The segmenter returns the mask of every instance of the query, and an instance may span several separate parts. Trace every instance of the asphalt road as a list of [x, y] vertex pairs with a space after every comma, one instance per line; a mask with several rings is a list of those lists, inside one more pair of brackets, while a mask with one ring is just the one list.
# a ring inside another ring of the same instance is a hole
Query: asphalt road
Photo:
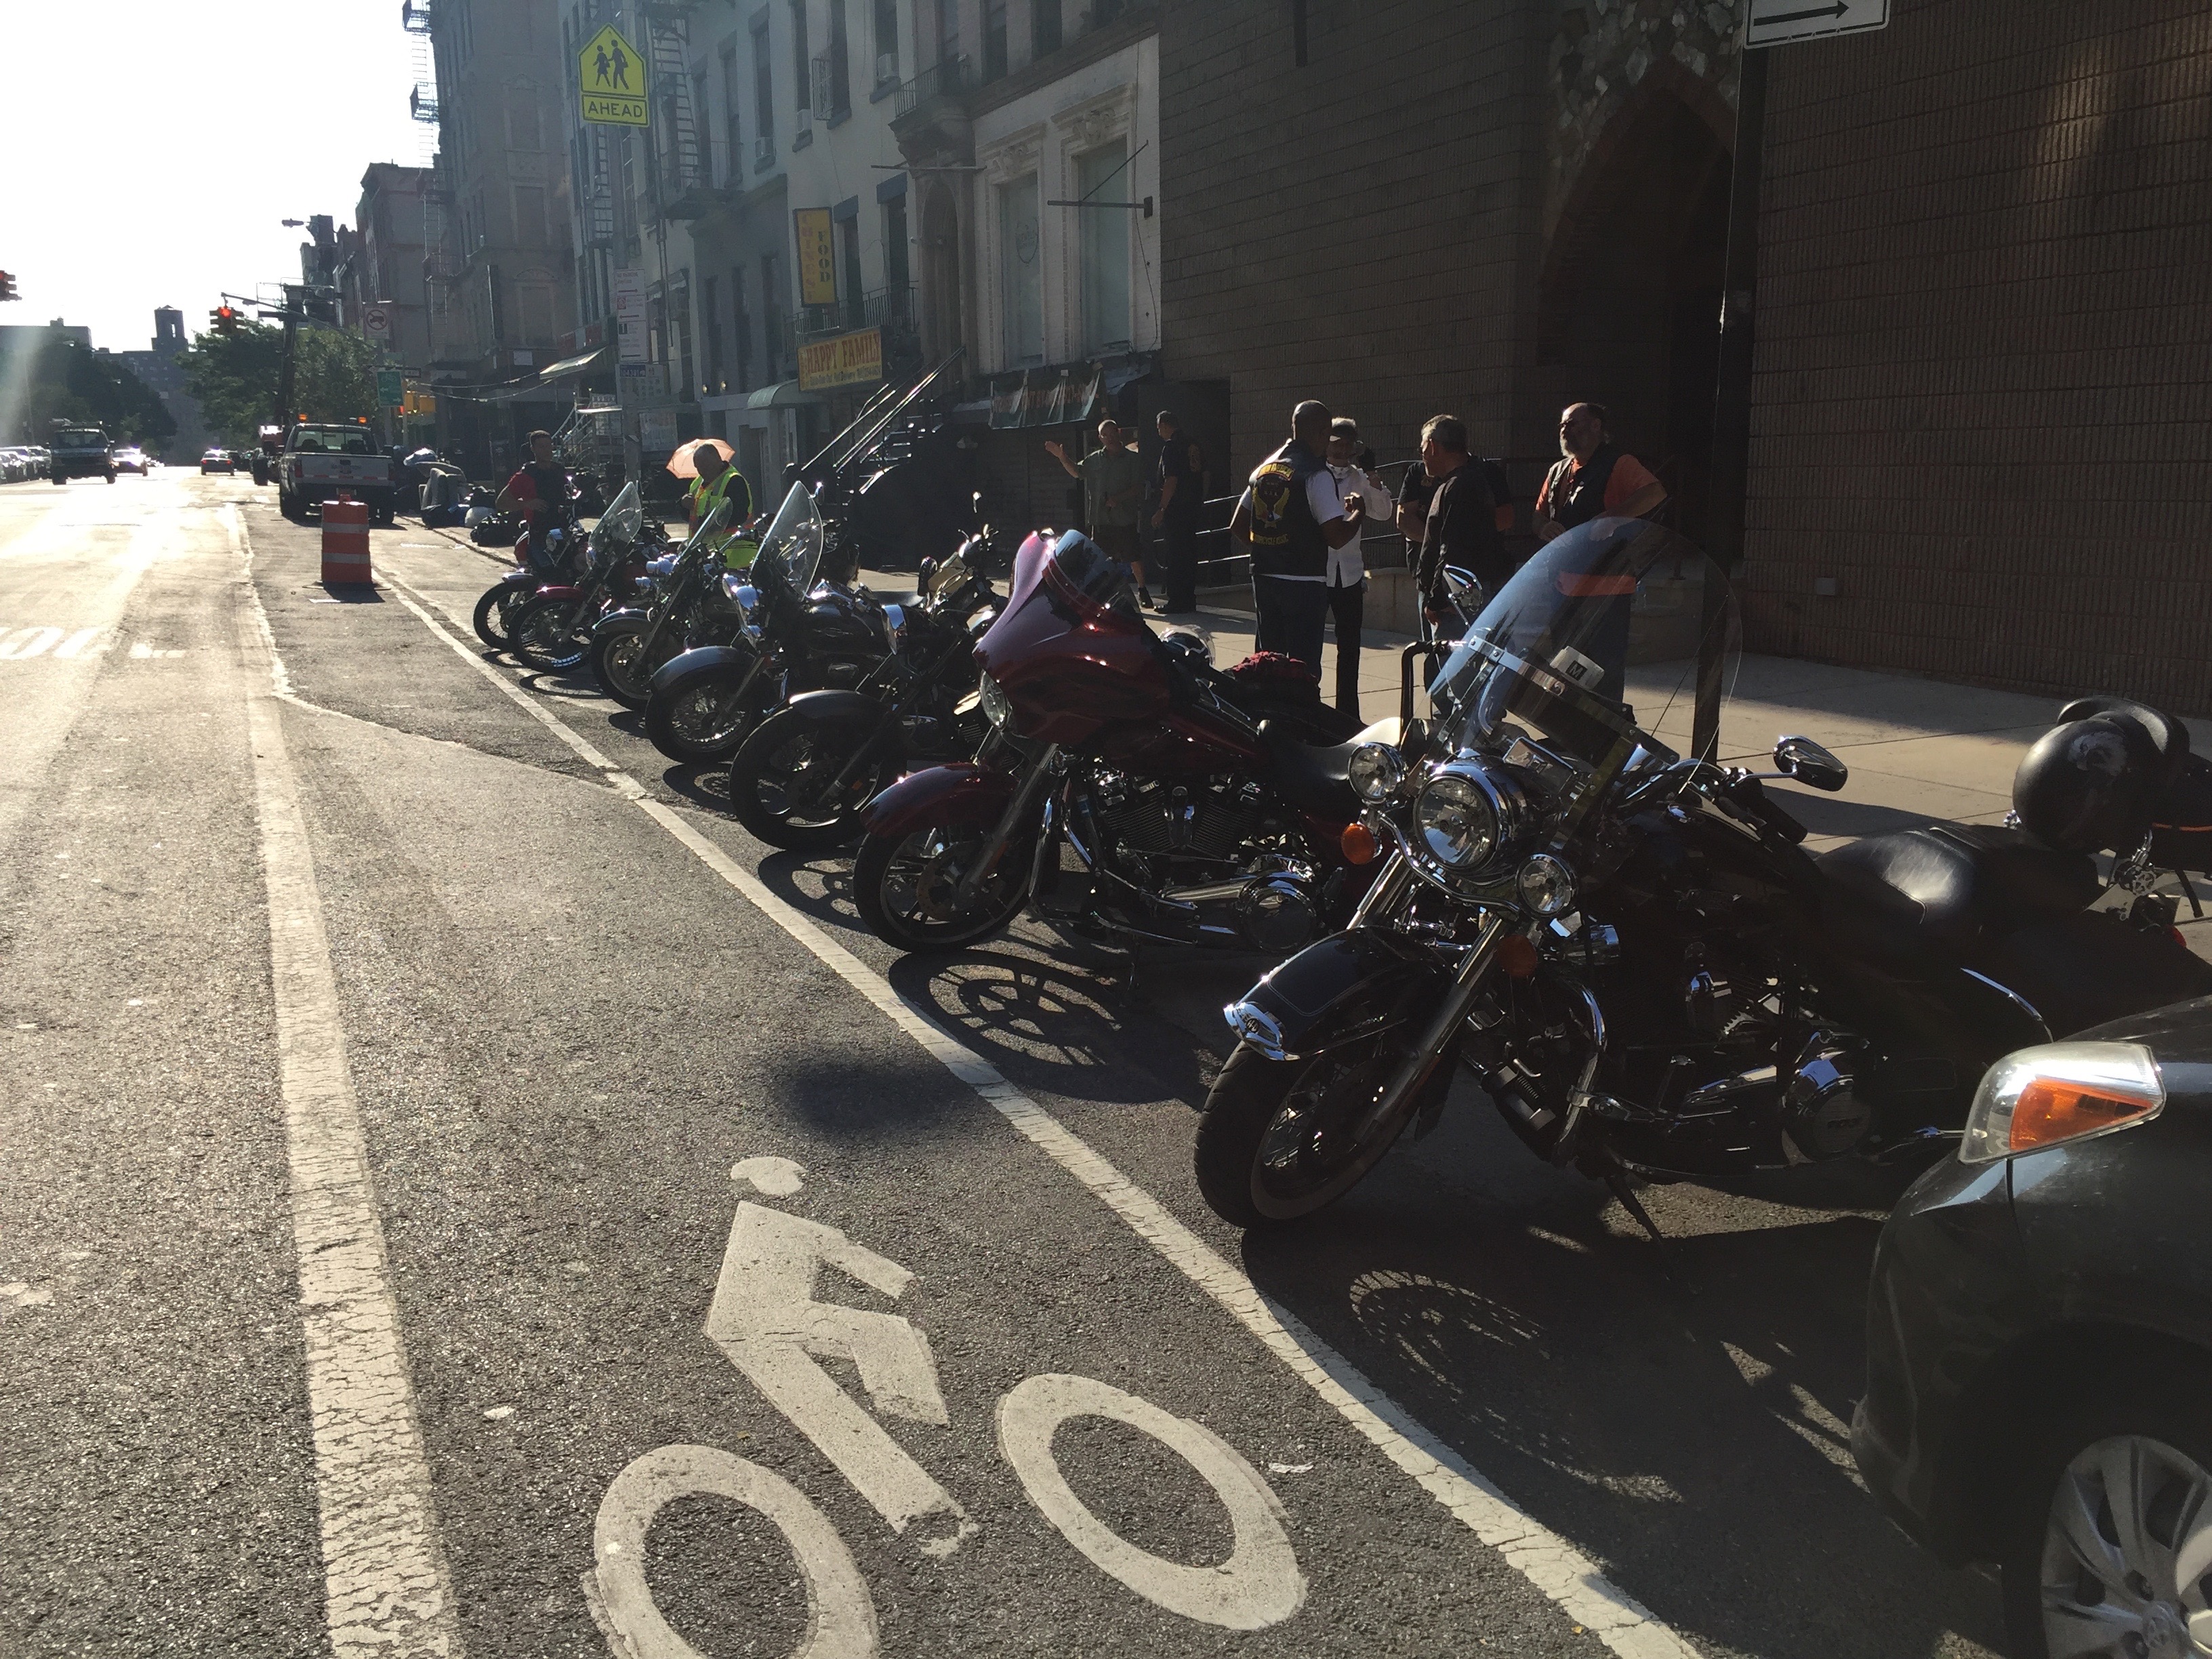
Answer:
[[1535, 1164], [1467, 1085], [1439, 1129], [1301, 1233], [1249, 1242], [1214, 1222], [1189, 1178], [1192, 1112], [1227, 1049], [1216, 1012], [1264, 963], [1072, 947], [1033, 926], [947, 963], [896, 961], [858, 925], [838, 861], [769, 854], [714, 809], [714, 780], [673, 770], [588, 686], [526, 675], [478, 650], [466, 618], [496, 564], [416, 526], [374, 533], [375, 597], [337, 604], [317, 583], [316, 538], [246, 480], [163, 475], [0, 493], [0, 1654], [945, 1655], [1726, 1655], [1863, 1659], [1996, 1650], [1993, 1586], [1920, 1557], [1857, 1490], [1844, 1445], [1880, 1191], [1655, 1189], [1674, 1272], [1596, 1188]]

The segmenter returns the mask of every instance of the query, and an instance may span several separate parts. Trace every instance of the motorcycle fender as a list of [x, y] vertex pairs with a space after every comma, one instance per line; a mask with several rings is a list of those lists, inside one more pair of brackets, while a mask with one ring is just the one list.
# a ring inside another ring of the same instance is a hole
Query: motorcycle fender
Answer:
[[507, 585], [527, 585], [535, 589], [540, 585], [537, 573], [530, 569], [519, 568], [506, 574], [501, 579], [501, 583]]
[[698, 647], [676, 655], [655, 672], [649, 689], [653, 695], [659, 696], [680, 678], [689, 678], [692, 673], [726, 668], [740, 677], [751, 666], [756, 653], [750, 649], [730, 646]]
[[1268, 972], [1241, 1000], [1224, 1011], [1235, 1034], [1273, 1059], [1303, 1059], [1405, 1022], [1431, 1010], [1452, 975], [1426, 949], [1388, 930], [1362, 927], [1316, 941]]
[[596, 642], [626, 631], [640, 631], [650, 626], [651, 617], [645, 609], [628, 607], [609, 612], [595, 623], [591, 631], [592, 639]]
[[927, 768], [899, 780], [869, 803], [863, 825], [869, 835], [902, 836], [924, 828], [994, 826], [1013, 797], [1018, 781], [1012, 774], [963, 763]]
[[783, 714], [816, 723], [839, 721], [858, 714], [878, 720], [885, 711], [885, 705], [878, 700], [848, 690], [824, 690], [805, 692], [791, 699], [785, 706]]

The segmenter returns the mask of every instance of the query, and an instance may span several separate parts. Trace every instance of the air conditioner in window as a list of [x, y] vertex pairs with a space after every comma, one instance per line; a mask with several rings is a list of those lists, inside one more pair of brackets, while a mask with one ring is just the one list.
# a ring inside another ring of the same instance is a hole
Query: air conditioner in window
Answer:
[[765, 167], [774, 161], [775, 151], [773, 136], [763, 134], [756, 137], [754, 151], [756, 166]]
[[898, 77], [898, 58], [896, 51], [878, 53], [875, 61], [875, 82], [878, 86], [896, 81]]

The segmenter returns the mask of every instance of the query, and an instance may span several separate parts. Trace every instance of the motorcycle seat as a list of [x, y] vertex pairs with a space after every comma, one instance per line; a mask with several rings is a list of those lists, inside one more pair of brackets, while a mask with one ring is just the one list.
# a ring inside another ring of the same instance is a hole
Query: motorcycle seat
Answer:
[[1358, 816], [1359, 804], [1348, 782], [1348, 763], [1360, 744], [1358, 738], [1335, 746], [1310, 746], [1276, 720], [1262, 720], [1258, 729], [1273, 766], [1274, 783], [1289, 803], [1321, 817], [1347, 823]]
[[1847, 843], [1820, 856], [1816, 864], [1843, 904], [1833, 914], [1839, 922], [1861, 924], [1898, 949], [1933, 945], [1954, 955], [2033, 921], [2081, 911], [2102, 888], [2096, 866], [2089, 856], [2046, 848], [2021, 830], [1997, 826], [1935, 824]]

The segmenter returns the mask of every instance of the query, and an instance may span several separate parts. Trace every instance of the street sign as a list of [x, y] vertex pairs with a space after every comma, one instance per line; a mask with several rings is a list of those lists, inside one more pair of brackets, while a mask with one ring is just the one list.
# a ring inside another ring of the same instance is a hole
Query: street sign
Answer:
[[1745, 43], [1747, 48], [1759, 48], [1883, 28], [1888, 21], [1889, 0], [1825, 0], [1825, 3], [1814, 3], [1814, 0], [1753, 0], [1747, 17]]
[[618, 362], [624, 365], [642, 365], [647, 362], [647, 307], [643, 273], [635, 267], [619, 267], [613, 275], [613, 298], [619, 343]]
[[649, 125], [649, 100], [645, 63], [636, 51], [615, 27], [604, 26], [584, 47], [579, 57], [581, 118], [587, 123], [643, 127]]
[[380, 343], [388, 340], [392, 325], [390, 308], [382, 304], [372, 303], [363, 308], [362, 322], [364, 333], [370, 340]]
[[835, 306], [837, 298], [831, 210], [824, 207], [793, 210], [801, 304], [807, 306]]
[[379, 368], [377, 373], [378, 400], [380, 406], [387, 408], [399, 407], [404, 402], [403, 372], [398, 368]]

